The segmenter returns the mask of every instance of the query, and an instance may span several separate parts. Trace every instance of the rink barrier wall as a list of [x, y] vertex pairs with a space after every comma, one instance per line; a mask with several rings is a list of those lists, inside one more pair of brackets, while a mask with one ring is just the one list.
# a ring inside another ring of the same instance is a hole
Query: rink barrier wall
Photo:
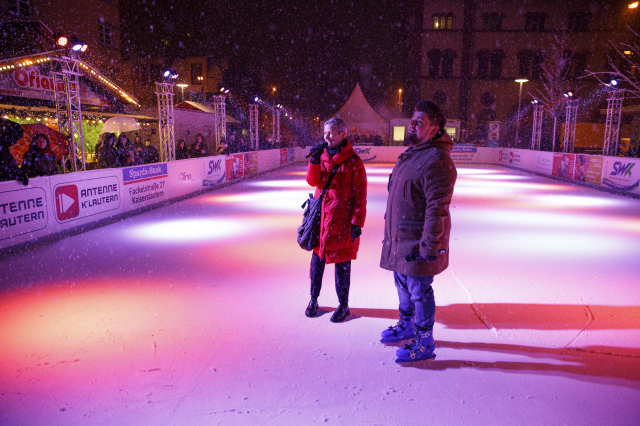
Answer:
[[[183, 160], [125, 168], [90, 171], [30, 179], [28, 187], [14, 181], [0, 182], [0, 251], [57, 238], [66, 234], [122, 218], [152, 208], [264, 173], [298, 161], [303, 161], [310, 148], [296, 147]], [[475, 164], [487, 164], [500, 165], [605, 190], [610, 192], [640, 196], [640, 159], [580, 154], [558, 153], [517, 149], [477, 147], [459, 145], [454, 147], [452, 157], [456, 165]], [[365, 163], [389, 162], [394, 163], [406, 147], [398, 146], [354, 146], [355, 150]]]
[[98, 225], [111, 222], [168, 203], [240, 181], [290, 164], [296, 161], [304, 161], [309, 149], [296, 147], [183, 160], [124, 168], [99, 170], [32, 178], [27, 187], [16, 181], [0, 182], [0, 251], [4, 252], [43, 242]]

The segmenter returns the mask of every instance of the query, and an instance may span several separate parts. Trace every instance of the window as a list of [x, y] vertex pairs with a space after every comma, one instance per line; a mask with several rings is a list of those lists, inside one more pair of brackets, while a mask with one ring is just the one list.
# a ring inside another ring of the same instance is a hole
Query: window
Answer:
[[588, 31], [588, 22], [590, 15], [589, 13], [574, 12], [569, 14], [568, 20], [568, 24], [567, 29], [570, 31]]
[[428, 74], [430, 78], [437, 78], [439, 75], [440, 62], [441, 58], [441, 53], [439, 49], [432, 49], [427, 53], [427, 57], [429, 62], [429, 72]]
[[112, 29], [109, 25], [102, 23], [99, 24], [100, 38], [100, 43], [107, 46], [112, 46]]
[[488, 79], [489, 75], [489, 63], [490, 65], [491, 54], [489, 50], [483, 49], [477, 52], [478, 63], [477, 74], [477, 78], [482, 80], [484, 79]]
[[500, 79], [502, 71], [502, 63], [505, 55], [503, 50], [497, 50], [491, 51], [484, 49], [477, 52], [478, 61], [477, 79]]
[[191, 64], [191, 84], [202, 84], [203, 68], [202, 64]]
[[572, 53], [574, 53], [570, 50], [566, 50], [562, 53], [561, 62], [561, 69], [560, 76], [563, 80], [567, 80], [571, 78]]
[[532, 72], [531, 76], [532, 80], [541, 80], [544, 74], [544, 69], [543, 67], [546, 56], [543, 52], [538, 51], [533, 55]]
[[545, 25], [546, 13], [526, 13], [525, 16], [525, 31], [531, 31], [529, 32], [538, 31], [544, 31], [545, 29], [544, 25]]
[[8, 0], [8, 10], [13, 13], [26, 17], [30, 17], [30, 7], [29, 0]]
[[502, 28], [502, 22], [504, 15], [501, 13], [486, 13], [482, 15], [483, 25], [483, 30], [490, 31], [500, 31]]
[[438, 30], [451, 30], [453, 26], [453, 16], [452, 12], [447, 14], [436, 14], [432, 15], [433, 23], [433, 29]]
[[532, 52], [529, 50], [523, 50], [518, 53], [519, 65], [519, 77], [524, 78], [528, 78], [530, 74], [531, 65], [532, 57]]
[[503, 59], [505, 55], [504, 51], [500, 50], [494, 50], [491, 54], [491, 63], [490, 78], [495, 80], [501, 78], [502, 66]]
[[585, 73], [587, 66], [589, 56], [589, 52], [585, 51], [579, 51], [574, 54], [574, 60], [575, 64], [574, 71], [574, 76], [576, 79], [581, 77], [585, 75]]
[[442, 78], [453, 78], [453, 62], [457, 55], [455, 51], [451, 49], [445, 49], [442, 53]]

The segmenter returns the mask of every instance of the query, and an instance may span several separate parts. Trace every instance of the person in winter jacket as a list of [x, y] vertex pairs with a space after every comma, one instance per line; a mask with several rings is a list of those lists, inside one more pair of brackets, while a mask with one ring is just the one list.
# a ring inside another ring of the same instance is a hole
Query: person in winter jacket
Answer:
[[433, 332], [434, 318], [436, 306], [432, 286], [434, 276], [445, 270], [449, 262], [449, 240], [451, 225], [449, 209], [457, 176], [456, 169], [450, 155], [454, 143], [444, 130], [447, 119], [441, 109], [433, 101], [420, 101], [416, 106], [408, 131], [407, 140], [410, 146], [398, 159], [390, 176], [388, 187], [389, 192], [385, 216], [385, 227], [380, 267], [394, 272], [394, 278], [399, 298], [400, 322], [382, 332], [382, 343], [414, 339], [396, 352], [398, 363], [435, 359]]
[[159, 156], [156, 148], [151, 145], [151, 140], [147, 139], [145, 142], [145, 146], [142, 152], [142, 158], [144, 164], [157, 163], [159, 160]]
[[176, 160], [186, 159], [190, 159], [189, 151], [184, 140], [180, 139], [178, 142], [175, 153], [176, 155]]
[[0, 181], [20, 180], [25, 186], [28, 185], [28, 177], [24, 171], [18, 167], [17, 162], [9, 151], [10, 147], [22, 138], [24, 131], [21, 125], [15, 122], [6, 119], [0, 118]]
[[120, 167], [120, 163], [119, 158], [117, 152], [114, 147], [116, 137], [114, 133], [107, 133], [104, 138], [103, 142], [100, 148], [98, 158], [98, 163], [99, 167], [103, 169], [108, 168], [113, 168]]
[[131, 152], [133, 152], [135, 157], [135, 149], [132, 143], [125, 134], [120, 134], [117, 139], [116, 148], [120, 165], [123, 166], [127, 163]]
[[50, 149], [50, 142], [48, 138], [45, 134], [36, 134], [32, 137], [32, 141], [27, 152], [23, 156], [22, 168], [29, 177], [44, 176], [55, 174], [57, 171], [57, 159]]
[[322, 201], [319, 244], [313, 251], [310, 270], [311, 286], [311, 299], [305, 312], [306, 317], [312, 317], [316, 315], [324, 270], [327, 263], [335, 263], [335, 285], [340, 305], [331, 317], [331, 322], [343, 322], [350, 313], [348, 303], [350, 283], [351, 261], [356, 259], [360, 241], [361, 229], [364, 225], [366, 215], [367, 193], [367, 180], [364, 165], [346, 138], [348, 125], [338, 117], [326, 121], [324, 128], [324, 143], [315, 144], [311, 149], [306, 180], [308, 184], [316, 188], [314, 198], [319, 197], [333, 169], [337, 169]]

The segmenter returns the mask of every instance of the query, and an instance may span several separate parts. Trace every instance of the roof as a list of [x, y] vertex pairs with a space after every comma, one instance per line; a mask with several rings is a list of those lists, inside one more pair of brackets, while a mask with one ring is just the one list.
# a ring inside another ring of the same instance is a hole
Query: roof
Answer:
[[[197, 102], [189, 101], [184, 101], [175, 105], [174, 108], [186, 110], [197, 111], [208, 113], [215, 113], [215, 111], [203, 104]], [[227, 123], [235, 124], [239, 124], [241, 122], [227, 114], [226, 113], [225, 118]]]
[[385, 123], [386, 121], [378, 115], [375, 111], [369, 104], [364, 96], [364, 95], [358, 82], [350, 97], [342, 107], [335, 115], [335, 117], [341, 118], [349, 124], [356, 122], [379, 123]]

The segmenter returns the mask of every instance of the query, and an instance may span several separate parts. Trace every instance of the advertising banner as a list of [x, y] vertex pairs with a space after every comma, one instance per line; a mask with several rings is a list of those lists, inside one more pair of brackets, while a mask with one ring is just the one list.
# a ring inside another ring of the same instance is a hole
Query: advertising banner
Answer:
[[602, 176], [602, 185], [622, 192], [627, 192], [640, 193], [639, 187], [640, 183], [640, 160], [633, 160], [624, 158], [610, 157], [606, 157], [604, 169]]
[[240, 153], [229, 155], [225, 157], [225, 173], [227, 181], [231, 181], [245, 176], [244, 154]]
[[593, 156], [582, 154], [577, 154], [576, 158], [574, 174], [574, 180], [599, 185], [601, 184], [602, 174], [603, 158], [600, 156]]
[[289, 148], [287, 148], [287, 162], [289, 163], [293, 163], [295, 160], [295, 151], [293, 147]]
[[508, 153], [508, 161], [509, 165], [511, 165], [515, 167], [522, 167], [523, 165], [523, 156], [520, 150], [509, 150]]
[[224, 182], [226, 177], [225, 174], [226, 167], [225, 166], [225, 156], [217, 156], [213, 157], [207, 157], [203, 159], [203, 174], [202, 187], [209, 187], [214, 186], [220, 184]]
[[169, 186], [167, 194], [169, 198], [182, 196], [194, 192], [198, 191], [202, 188], [203, 176], [203, 159], [198, 158], [167, 162], [167, 165]]
[[126, 168], [122, 170], [123, 176], [123, 195], [125, 202], [125, 208], [127, 211], [164, 201], [170, 197], [169, 192], [167, 163], [157, 163], [148, 165]]
[[[59, 224], [69, 223], [73, 226], [123, 212], [121, 184], [115, 171], [109, 172], [90, 173], [94, 176], [87, 175], [88, 179], [77, 173], [61, 176], [52, 177], [52, 188], [55, 220]], [[106, 174], [102, 176], [98, 174]]]
[[553, 160], [552, 171], [552, 175], [558, 177], [572, 179], [574, 174], [575, 154], [559, 153], [554, 153]]
[[470, 145], [454, 145], [452, 151], [451, 157], [454, 163], [461, 163], [459, 164], [472, 163], [477, 162], [478, 151], [477, 147]]
[[17, 243], [14, 238], [24, 235], [21, 240], [28, 240], [48, 232], [46, 230], [49, 223], [49, 212], [48, 187], [49, 182], [47, 178], [44, 186], [31, 186], [26, 187], [16, 182], [7, 182], [0, 193], [0, 246], [6, 246]]
[[287, 164], [288, 162], [288, 156], [289, 156], [287, 148], [281, 148], [280, 151], [280, 164], [281, 166]]
[[534, 162], [532, 166], [532, 170], [539, 173], [548, 175], [552, 175], [553, 165], [553, 161], [554, 153], [550, 152], [536, 152]]
[[[19, 68], [11, 72], [6, 72], [0, 73], [0, 95], [12, 96], [54, 101], [55, 95], [54, 81], [53, 76], [50, 72], [49, 62], [46, 64], [36, 65], [25, 68]], [[81, 103], [101, 106], [105, 106], [107, 103], [87, 86], [81, 82], [79, 89]], [[58, 91], [63, 91], [62, 83], [58, 81]], [[74, 82], [71, 89], [78, 90]]]
[[244, 153], [245, 176], [256, 175], [258, 172], [258, 151], [254, 152], [248, 152]]
[[377, 158], [377, 153], [378, 147], [362, 146], [353, 147], [356, 154], [360, 157], [363, 162], [367, 162], [372, 161]]

